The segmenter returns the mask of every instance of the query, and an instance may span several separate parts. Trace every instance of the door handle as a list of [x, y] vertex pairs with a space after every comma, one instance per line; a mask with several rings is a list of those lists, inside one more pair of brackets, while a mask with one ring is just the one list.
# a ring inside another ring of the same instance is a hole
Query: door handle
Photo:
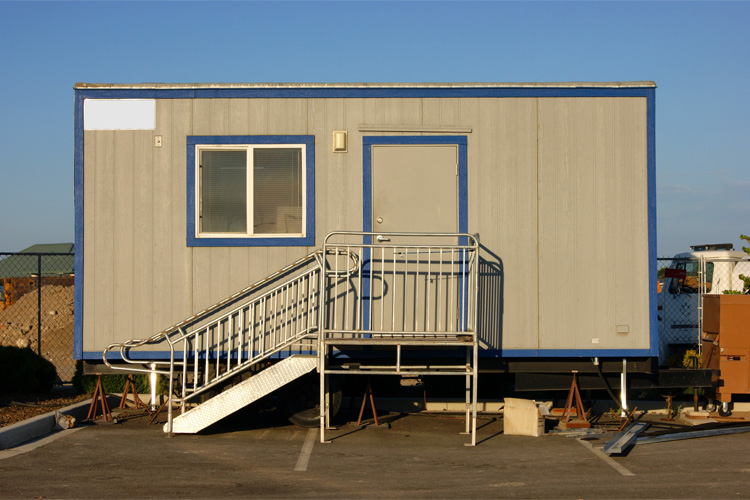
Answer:
[[389, 242], [390, 240], [390, 239], [382, 235], [378, 235], [376, 239], [379, 242]]

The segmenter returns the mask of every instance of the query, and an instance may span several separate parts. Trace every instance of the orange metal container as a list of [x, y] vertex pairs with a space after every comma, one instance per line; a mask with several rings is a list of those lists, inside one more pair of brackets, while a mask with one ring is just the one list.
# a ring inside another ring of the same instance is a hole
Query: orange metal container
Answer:
[[730, 402], [733, 394], [750, 394], [750, 295], [706, 295], [703, 299], [703, 368], [718, 368], [721, 372], [719, 386], [717, 390], [717, 399], [723, 402]]

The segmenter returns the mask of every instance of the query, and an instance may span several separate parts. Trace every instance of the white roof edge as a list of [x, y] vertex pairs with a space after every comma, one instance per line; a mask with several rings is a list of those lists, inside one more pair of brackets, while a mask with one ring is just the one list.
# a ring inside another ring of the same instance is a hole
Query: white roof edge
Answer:
[[734, 250], [706, 250], [704, 251], [694, 251], [678, 253], [672, 258], [678, 259], [683, 258], [687, 259], [692, 258], [698, 258], [704, 255], [706, 258], [723, 259], [733, 259], [742, 260], [748, 257], [745, 252]]
[[490, 83], [364, 83], [143, 83], [133, 84], [111, 83], [76, 83], [73, 89], [157, 89], [161, 90], [180, 89], [269, 89], [292, 88], [630, 88], [657, 87], [654, 81], [632, 81], [630, 82], [564, 82]]

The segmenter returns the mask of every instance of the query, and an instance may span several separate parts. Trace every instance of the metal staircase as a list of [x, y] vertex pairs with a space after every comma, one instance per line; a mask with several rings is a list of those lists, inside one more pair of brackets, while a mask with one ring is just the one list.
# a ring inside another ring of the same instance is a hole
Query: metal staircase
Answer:
[[[194, 433], [304, 375], [316, 369], [320, 376], [321, 441], [325, 441], [325, 429], [330, 419], [327, 390], [329, 375], [458, 375], [466, 378], [466, 430], [475, 445], [478, 364], [477, 307], [479, 245], [476, 235], [454, 234], [333, 232], [326, 237], [322, 248], [214, 305], [148, 338], [109, 345], [103, 353], [103, 361], [112, 369], [135, 372], [164, 374], [169, 380], [168, 420], [163, 429], [167, 433]], [[351, 353], [376, 344], [381, 353], [393, 352], [394, 362], [352, 363], [341, 362]], [[416, 353], [424, 349], [465, 350], [465, 357], [449, 355], [443, 363], [425, 364]], [[147, 345], [149, 352], [169, 350], [169, 360], [146, 361], [133, 353]], [[179, 415], [173, 416], [173, 407], [180, 406]], [[111, 364], [117, 356], [124, 365]]]
[[[110, 345], [103, 351], [103, 360], [112, 369], [131, 372], [156, 373], [168, 376], [170, 401], [168, 408], [168, 421], [164, 429], [166, 433], [194, 433], [314, 369], [318, 360], [310, 356], [292, 356], [256, 373], [236, 385], [228, 385], [260, 366], [273, 355], [294, 347], [297, 352], [312, 352], [319, 321], [318, 292], [322, 255], [320, 250], [310, 254], [273, 274], [212, 306], [146, 339], [137, 339]], [[152, 350], [169, 349], [169, 359], [144, 363], [143, 359], [133, 359], [132, 352], [145, 346]], [[112, 365], [111, 353], [117, 353], [126, 366]], [[174, 417], [172, 410], [175, 405], [180, 405], [181, 415]], [[287, 280], [265, 291], [276, 282], [290, 275]]]

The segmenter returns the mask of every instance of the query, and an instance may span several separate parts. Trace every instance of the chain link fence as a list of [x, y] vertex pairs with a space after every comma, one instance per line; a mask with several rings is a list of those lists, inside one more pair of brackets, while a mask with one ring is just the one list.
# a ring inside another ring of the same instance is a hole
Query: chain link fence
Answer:
[[750, 275], [750, 261], [744, 260], [713, 258], [709, 260], [696, 258], [659, 258], [657, 262], [658, 290], [659, 358], [659, 364], [677, 367], [688, 367], [683, 364], [686, 351], [695, 351], [697, 360], [701, 350], [702, 312], [702, 297], [706, 294], [721, 294], [729, 292], [742, 293], [744, 284], [739, 275]]
[[[70, 252], [58, 253], [0, 253], [0, 345], [28, 347], [56, 365], [59, 382], [71, 382], [75, 368], [73, 356], [73, 319], [74, 315], [73, 270], [74, 254]], [[704, 294], [721, 294], [728, 290], [743, 291], [743, 284], [739, 274], [750, 276], [750, 260], [717, 259], [707, 260], [669, 257], [657, 259], [658, 293], [659, 365], [681, 366], [686, 352], [692, 350], [699, 355], [701, 346], [701, 301]]]
[[19, 253], [0, 253], [0, 345], [6, 346], [27, 347], [53, 363], [57, 369], [58, 383], [70, 382], [74, 374], [75, 364], [73, 357], [74, 302], [73, 271], [74, 253], [37, 253], [23, 252]]

